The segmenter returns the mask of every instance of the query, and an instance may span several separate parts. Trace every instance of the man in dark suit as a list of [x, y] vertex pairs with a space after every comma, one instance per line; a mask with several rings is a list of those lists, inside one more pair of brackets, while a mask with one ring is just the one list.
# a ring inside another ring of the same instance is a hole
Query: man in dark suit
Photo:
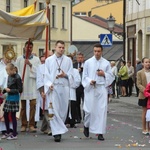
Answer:
[[[76, 90], [76, 99], [77, 97], [76, 102], [76, 112], [77, 110], [76, 115], [77, 113], [76, 117], [76, 121], [77, 119], [76, 123], [80, 123], [82, 119], [81, 108], [81, 98], [83, 103], [84, 99], [84, 89], [81, 83], [80, 85]], [[78, 52], [77, 55], [76, 59], [77, 61], [78, 62], [74, 63], [73, 67], [79, 70], [79, 72], [82, 80], [82, 76], [84, 61], [84, 55], [80, 52]]]

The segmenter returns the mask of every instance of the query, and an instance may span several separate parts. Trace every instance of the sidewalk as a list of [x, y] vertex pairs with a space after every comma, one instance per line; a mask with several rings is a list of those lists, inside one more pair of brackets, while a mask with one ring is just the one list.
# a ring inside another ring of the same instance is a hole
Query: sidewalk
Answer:
[[116, 101], [123, 103], [125, 103], [133, 105], [138, 106], [138, 97], [135, 97], [134, 93], [132, 96], [128, 97], [124, 97], [114, 98], [111, 100]]

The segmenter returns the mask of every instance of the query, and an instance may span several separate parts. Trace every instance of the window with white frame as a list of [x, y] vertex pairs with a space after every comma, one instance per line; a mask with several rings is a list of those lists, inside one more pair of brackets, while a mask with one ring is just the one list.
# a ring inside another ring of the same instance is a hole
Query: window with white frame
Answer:
[[86, 16], [88, 14], [85, 12], [75, 12], [74, 15], [77, 16]]
[[66, 8], [64, 7], [62, 7], [62, 29], [65, 29], [65, 18]]
[[44, 48], [39, 48], [39, 57], [42, 56], [43, 56], [44, 52]]
[[55, 28], [56, 26], [56, 6], [54, 5], [52, 5], [52, 27]]
[[39, 3], [39, 11], [44, 9], [44, 3], [40, 2]]
[[28, 0], [24, 0], [24, 7], [27, 7], [28, 5]]
[[6, 0], [6, 12], [10, 12], [10, 0]]

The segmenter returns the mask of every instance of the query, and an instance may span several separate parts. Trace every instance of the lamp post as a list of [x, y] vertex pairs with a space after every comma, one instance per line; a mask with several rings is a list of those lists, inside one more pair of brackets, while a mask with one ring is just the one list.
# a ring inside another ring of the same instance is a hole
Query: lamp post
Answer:
[[[123, 39], [123, 58], [125, 61], [125, 15], [122, 16], [124, 16], [123, 19], [123, 32], [116, 32], [114, 31], [115, 21], [116, 21], [114, 17], [113, 17], [111, 13], [110, 15], [107, 19], [108, 30], [109, 30], [111, 34], [115, 35], [117, 38], [122, 39]], [[124, 1], [125, 3], [125, 0]]]
[[108, 28], [111, 34], [114, 29], [115, 21], [116, 21], [114, 17], [113, 17], [111, 13], [110, 15], [107, 19]]

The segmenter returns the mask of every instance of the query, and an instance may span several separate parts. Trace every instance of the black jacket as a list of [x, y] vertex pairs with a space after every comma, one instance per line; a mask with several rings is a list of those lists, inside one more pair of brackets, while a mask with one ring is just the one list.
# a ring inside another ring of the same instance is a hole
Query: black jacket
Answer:
[[[7, 88], [11, 89], [10, 90], [10, 92], [8, 94], [12, 95], [20, 93], [22, 93], [23, 89], [23, 86], [21, 78], [18, 74], [15, 74], [11, 76], [8, 76]], [[5, 91], [2, 92], [5, 93]]]

